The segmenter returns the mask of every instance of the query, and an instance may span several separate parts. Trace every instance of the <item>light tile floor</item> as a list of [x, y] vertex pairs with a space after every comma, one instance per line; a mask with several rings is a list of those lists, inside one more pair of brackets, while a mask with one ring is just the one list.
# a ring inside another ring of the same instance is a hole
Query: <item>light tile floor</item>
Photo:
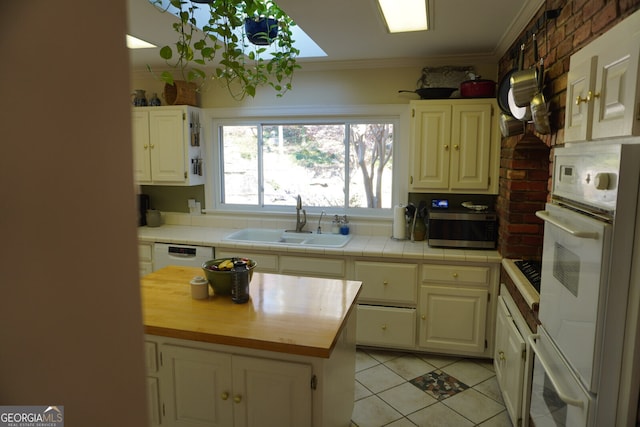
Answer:
[[416, 427], [513, 427], [503, 403], [491, 360], [463, 358], [357, 348], [356, 364], [355, 404], [352, 419], [352, 427]]

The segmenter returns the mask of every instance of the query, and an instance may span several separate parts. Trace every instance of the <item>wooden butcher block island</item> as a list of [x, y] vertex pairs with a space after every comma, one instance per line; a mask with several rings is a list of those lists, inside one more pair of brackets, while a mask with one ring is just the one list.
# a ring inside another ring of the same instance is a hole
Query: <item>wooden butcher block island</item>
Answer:
[[362, 282], [258, 273], [254, 273], [250, 286], [250, 301], [245, 304], [234, 304], [228, 296], [211, 296], [203, 300], [192, 299], [189, 281], [195, 276], [203, 275], [201, 268], [169, 266], [141, 278], [151, 425], [174, 426], [253, 426], [258, 427], [349, 426], [353, 408], [355, 378], [355, 360], [356, 302]]

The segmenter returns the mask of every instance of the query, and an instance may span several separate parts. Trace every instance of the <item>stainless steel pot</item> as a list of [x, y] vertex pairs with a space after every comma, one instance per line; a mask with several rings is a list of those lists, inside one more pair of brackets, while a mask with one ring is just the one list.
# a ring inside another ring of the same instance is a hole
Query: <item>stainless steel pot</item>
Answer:
[[548, 134], [551, 132], [549, 120], [548, 104], [547, 103], [543, 93], [544, 77], [544, 68], [543, 59], [540, 62], [540, 67], [538, 83], [538, 90], [536, 94], [530, 102], [530, 108], [535, 130], [542, 134]]
[[500, 117], [500, 127], [503, 137], [507, 137], [512, 136], [523, 134], [525, 130], [525, 123], [503, 112]]
[[538, 72], [537, 68], [538, 56], [538, 52], [536, 40], [534, 34], [533, 38], [534, 60], [534, 65], [530, 68], [525, 70], [523, 69], [524, 53], [524, 44], [521, 45], [521, 50], [520, 54], [519, 67], [520, 71], [513, 74], [510, 78], [510, 82], [513, 93], [513, 97], [515, 104], [519, 107], [524, 107], [529, 105], [533, 97], [538, 91]]

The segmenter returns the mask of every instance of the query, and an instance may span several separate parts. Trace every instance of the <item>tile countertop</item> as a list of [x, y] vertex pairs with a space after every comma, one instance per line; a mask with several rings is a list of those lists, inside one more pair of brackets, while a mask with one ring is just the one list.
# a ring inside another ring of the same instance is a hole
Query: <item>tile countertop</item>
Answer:
[[500, 263], [502, 259], [497, 250], [431, 248], [426, 242], [412, 242], [408, 240], [399, 241], [390, 237], [378, 236], [368, 236], [354, 234], [352, 238], [344, 247], [338, 248], [303, 247], [292, 245], [233, 242], [224, 240], [225, 237], [238, 229], [181, 225], [163, 225], [159, 227], [138, 226], [138, 238], [140, 242], [157, 242], [231, 248], [238, 248], [307, 254], [312, 255], [351, 256], [412, 259], [418, 261], [422, 260], [437, 261], [457, 261], [495, 263]]

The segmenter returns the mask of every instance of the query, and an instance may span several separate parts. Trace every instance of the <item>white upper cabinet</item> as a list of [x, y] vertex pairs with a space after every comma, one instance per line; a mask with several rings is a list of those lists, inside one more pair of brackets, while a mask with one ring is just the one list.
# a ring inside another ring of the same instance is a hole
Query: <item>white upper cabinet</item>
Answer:
[[499, 134], [495, 99], [461, 99], [455, 100], [412, 101], [411, 152], [410, 190], [415, 191], [436, 191], [440, 192], [497, 194], [498, 188], [498, 179], [500, 138]]
[[570, 57], [570, 68], [567, 78], [567, 97], [565, 113], [565, 142], [576, 142], [615, 137], [640, 135], [640, 85], [638, 85], [640, 48], [640, 11], [632, 15]]
[[161, 185], [196, 185], [204, 183], [204, 172], [202, 163], [201, 144], [202, 132], [199, 127], [201, 113], [198, 109], [185, 106], [173, 107], [134, 107], [132, 115], [132, 134], [134, 158], [134, 171], [136, 182], [140, 184]]

